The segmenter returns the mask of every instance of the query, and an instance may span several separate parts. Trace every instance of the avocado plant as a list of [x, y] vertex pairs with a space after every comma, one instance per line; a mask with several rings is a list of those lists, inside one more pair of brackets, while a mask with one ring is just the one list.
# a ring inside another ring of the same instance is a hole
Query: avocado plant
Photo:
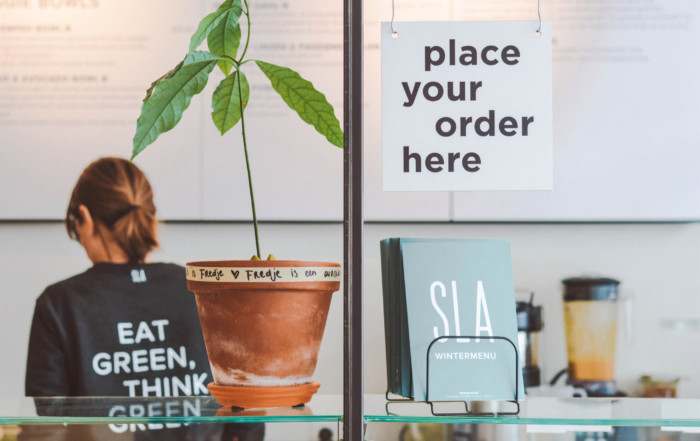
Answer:
[[[190, 40], [189, 51], [181, 62], [163, 76], [153, 81], [145, 96], [133, 141], [132, 160], [163, 133], [175, 127], [188, 107], [192, 98], [204, 89], [213, 70], [217, 65], [226, 77], [217, 86], [212, 97], [212, 120], [222, 136], [240, 122], [247, 171], [256, 247], [256, 258], [261, 258], [257, 219], [250, 164], [246, 137], [244, 111], [249, 101], [250, 87], [243, 70], [248, 67], [250, 62], [258, 66], [269, 80], [273, 88], [290, 108], [296, 112], [302, 120], [311, 125], [334, 146], [343, 148], [343, 133], [333, 108], [322, 93], [292, 69], [253, 59], [245, 59], [251, 38], [251, 18], [248, 0], [225, 0], [216, 11], [203, 18]], [[242, 51], [238, 54], [242, 41], [241, 17], [245, 17], [245, 40]], [[197, 50], [207, 40], [208, 51]]]

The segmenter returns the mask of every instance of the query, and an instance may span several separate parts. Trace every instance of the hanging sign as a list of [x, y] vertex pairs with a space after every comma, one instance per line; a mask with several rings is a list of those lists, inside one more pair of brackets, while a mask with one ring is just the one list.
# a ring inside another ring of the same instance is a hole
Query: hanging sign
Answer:
[[436, 22], [394, 23], [394, 34], [391, 23], [382, 24], [382, 99], [383, 189], [391, 191], [433, 190], [438, 191], [481, 190], [551, 190], [553, 169], [552, 156], [552, 105], [551, 24], [542, 21], [540, 33], [538, 21], [483, 22]]

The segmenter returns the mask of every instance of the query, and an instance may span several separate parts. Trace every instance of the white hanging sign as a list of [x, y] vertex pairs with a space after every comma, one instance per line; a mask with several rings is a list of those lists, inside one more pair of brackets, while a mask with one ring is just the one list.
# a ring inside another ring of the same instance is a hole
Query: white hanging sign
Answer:
[[551, 190], [553, 177], [552, 146], [552, 106], [551, 23], [542, 21], [540, 35], [536, 32], [539, 26], [538, 21], [514, 21], [482, 22], [436, 22], [394, 23], [394, 36], [390, 23], [382, 23], [382, 97], [383, 189], [390, 191], [431, 190], [436, 191], [482, 190]]

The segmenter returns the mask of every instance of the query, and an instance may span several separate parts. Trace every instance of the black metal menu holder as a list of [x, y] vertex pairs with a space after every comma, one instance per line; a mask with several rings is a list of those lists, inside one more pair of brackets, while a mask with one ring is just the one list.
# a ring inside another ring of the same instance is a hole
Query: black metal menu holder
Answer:
[[[432, 340], [427, 349], [426, 354], [426, 401], [422, 401], [430, 405], [430, 410], [433, 416], [471, 416], [475, 417], [490, 416], [514, 416], [520, 414], [520, 406], [518, 401], [519, 395], [519, 377], [518, 372], [519, 366], [518, 351], [516, 346], [510, 338], [499, 336], [441, 336]], [[478, 412], [470, 411], [468, 401], [433, 401], [429, 400], [430, 383], [430, 353], [432, 347], [436, 342], [451, 339], [487, 339], [485, 338], [507, 341], [511, 346], [515, 353], [515, 390], [514, 399], [505, 401], [515, 405], [515, 410], [508, 412]], [[434, 405], [438, 402], [460, 402], [464, 404], [465, 412], [446, 413], [436, 412]], [[386, 410], [389, 414], [389, 403], [416, 403], [421, 401], [415, 401], [414, 397], [406, 398], [390, 398], [388, 390], [385, 395], [387, 400]]]

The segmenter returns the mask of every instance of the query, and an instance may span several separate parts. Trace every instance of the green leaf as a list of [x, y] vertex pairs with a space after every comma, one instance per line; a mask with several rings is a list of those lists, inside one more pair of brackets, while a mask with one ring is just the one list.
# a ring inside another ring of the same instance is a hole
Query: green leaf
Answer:
[[207, 44], [210, 52], [216, 55], [230, 57], [222, 59], [219, 63], [219, 67], [225, 75], [229, 74], [234, 65], [232, 59], [235, 59], [241, 40], [241, 29], [239, 23], [241, 12], [240, 8], [235, 8], [225, 13], [226, 17], [222, 19], [219, 23], [209, 34], [207, 38]]
[[195, 51], [214, 29], [220, 24], [222, 20], [227, 19], [230, 13], [234, 14], [237, 23], [242, 11], [241, 0], [226, 0], [220, 5], [218, 9], [201, 20], [197, 29], [191, 38], [189, 50], [190, 52]]
[[190, 52], [185, 58], [180, 69], [169, 78], [160, 81], [142, 106], [141, 114], [137, 122], [137, 129], [133, 141], [132, 159], [148, 146], [156, 140], [159, 135], [175, 127], [188, 107], [192, 97], [203, 90], [208, 80], [209, 75], [221, 58], [206, 52]]
[[[212, 99], [212, 116], [214, 123], [223, 136], [230, 129], [235, 126], [241, 118], [241, 96], [242, 98], [242, 105], [244, 109], [249, 101], [250, 89], [249, 84], [244, 74], [240, 71], [235, 71], [223, 79], [214, 92]], [[239, 77], [240, 79], [240, 94], [239, 91]]]
[[302, 120], [314, 126], [318, 132], [325, 136], [330, 143], [339, 147], [343, 148], [343, 133], [339, 122], [334, 113], [334, 109], [328, 102], [325, 95], [315, 89], [312, 83], [304, 79], [296, 72], [288, 68], [275, 65], [255, 60], [256, 63], [271, 82], [273, 88], [294, 111], [300, 116]]

